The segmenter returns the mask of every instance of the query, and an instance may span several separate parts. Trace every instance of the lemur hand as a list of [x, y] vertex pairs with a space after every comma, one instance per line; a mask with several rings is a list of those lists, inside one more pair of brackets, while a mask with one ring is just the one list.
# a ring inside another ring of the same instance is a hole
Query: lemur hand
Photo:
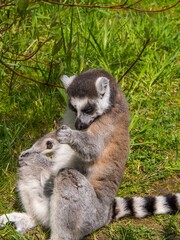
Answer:
[[56, 131], [57, 140], [61, 143], [64, 144], [70, 144], [72, 141], [72, 132], [73, 130], [67, 126], [65, 125], [64, 124], [61, 128]]

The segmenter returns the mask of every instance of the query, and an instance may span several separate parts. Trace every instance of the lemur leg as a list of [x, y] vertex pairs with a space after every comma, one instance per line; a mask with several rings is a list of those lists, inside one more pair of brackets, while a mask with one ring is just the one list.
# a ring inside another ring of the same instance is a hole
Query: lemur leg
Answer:
[[50, 220], [51, 236], [50, 240], [76, 240], [81, 239], [85, 236], [93, 232], [104, 225], [109, 222], [109, 215], [112, 210], [109, 206], [105, 206], [104, 204], [99, 201], [93, 188], [87, 179], [82, 174], [75, 170], [71, 169], [66, 169], [59, 172], [57, 176], [54, 180], [54, 188], [53, 193], [51, 197], [50, 204]]
[[6, 223], [11, 222], [15, 225], [16, 231], [23, 233], [27, 230], [32, 228], [36, 226], [37, 224], [31, 216], [26, 213], [22, 212], [24, 213], [16, 212], [11, 212], [13, 213], [5, 214], [1, 215], [0, 218], [0, 228], [2, 228], [4, 227]]

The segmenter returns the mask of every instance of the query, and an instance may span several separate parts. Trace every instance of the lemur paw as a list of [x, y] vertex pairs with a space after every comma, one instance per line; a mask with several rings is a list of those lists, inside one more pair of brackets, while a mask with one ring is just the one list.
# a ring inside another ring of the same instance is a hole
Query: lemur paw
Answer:
[[72, 132], [71, 128], [67, 127], [69, 126], [64, 125], [59, 129], [57, 130], [56, 135], [59, 142], [63, 144], [67, 144], [71, 143], [72, 139]]
[[0, 217], [0, 228], [3, 228], [8, 221], [8, 219], [5, 214], [1, 216]]
[[27, 214], [26, 213], [12, 212], [13, 213], [5, 214], [0, 216], [0, 228], [6, 227], [4, 226], [9, 222], [13, 224], [14, 225], [17, 232], [23, 233], [27, 230], [32, 228], [36, 226], [36, 224], [33, 218]]

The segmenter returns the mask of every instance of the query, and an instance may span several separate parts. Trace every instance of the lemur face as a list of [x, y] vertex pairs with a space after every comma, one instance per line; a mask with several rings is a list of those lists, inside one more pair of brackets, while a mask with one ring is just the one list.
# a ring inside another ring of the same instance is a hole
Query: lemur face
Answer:
[[109, 79], [100, 72], [102, 71], [94, 70], [94, 72], [90, 71], [84, 73], [77, 76], [68, 77], [64, 75], [61, 79], [67, 92], [69, 96], [69, 107], [72, 111], [76, 113], [76, 117], [75, 128], [78, 130], [83, 130], [88, 128], [95, 119], [105, 113], [109, 110], [111, 106], [110, 97], [110, 90]]
[[47, 134], [35, 142], [32, 146], [32, 147], [22, 152], [19, 158], [20, 160], [29, 156], [30, 154], [35, 153], [39, 153], [44, 155], [48, 154], [52, 154], [59, 148], [60, 144], [56, 138], [56, 133], [54, 132], [50, 132], [52, 133]]
[[32, 151], [43, 154], [44, 155], [51, 153], [55, 153], [53, 152], [57, 150], [55, 149], [58, 149], [60, 145], [56, 138], [52, 135], [56, 135], [53, 133], [55, 132], [48, 134], [44, 136], [44, 137], [40, 139], [34, 144], [33, 145], [31, 149], [32, 149]]
[[75, 128], [79, 130], [82, 130], [88, 128], [93, 121], [99, 116], [99, 111], [97, 101], [94, 99], [88, 99], [87, 97], [82, 99], [80, 98], [70, 98], [69, 103], [69, 108], [76, 113], [76, 117]]

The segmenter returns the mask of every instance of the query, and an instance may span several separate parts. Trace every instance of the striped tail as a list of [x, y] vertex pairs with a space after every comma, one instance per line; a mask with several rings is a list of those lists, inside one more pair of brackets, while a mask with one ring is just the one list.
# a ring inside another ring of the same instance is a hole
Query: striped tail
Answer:
[[176, 193], [178, 194], [170, 194], [162, 196], [138, 197], [131, 197], [123, 198], [119, 197], [115, 198], [115, 209], [114, 218], [117, 219], [127, 216], [133, 216], [137, 218], [142, 218], [150, 215], [165, 214], [174, 214], [180, 211], [180, 193]]

